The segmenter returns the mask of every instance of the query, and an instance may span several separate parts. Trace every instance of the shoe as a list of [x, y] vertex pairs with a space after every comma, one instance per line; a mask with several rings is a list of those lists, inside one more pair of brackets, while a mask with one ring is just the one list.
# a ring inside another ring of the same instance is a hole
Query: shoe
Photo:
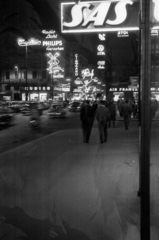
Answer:
[[86, 143], [89, 143], [89, 141], [86, 141]]
[[103, 144], [103, 141], [100, 142]]

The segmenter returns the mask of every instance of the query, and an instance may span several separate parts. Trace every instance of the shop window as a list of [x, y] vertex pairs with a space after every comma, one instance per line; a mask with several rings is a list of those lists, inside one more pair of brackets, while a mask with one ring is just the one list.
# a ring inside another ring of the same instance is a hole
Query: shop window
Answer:
[[42, 79], [46, 79], [46, 71], [42, 71]]
[[26, 71], [23, 71], [23, 76], [25, 80], [26, 78]]
[[34, 79], [37, 78], [37, 71], [33, 71], [33, 77]]
[[18, 76], [18, 72], [19, 71], [15, 70], [15, 78], [19, 77]]
[[6, 91], [10, 91], [10, 86], [6, 85], [8, 86], [5, 86]]
[[19, 86], [14, 86], [14, 90], [18, 91], [19, 90]]
[[10, 78], [10, 72], [8, 71], [6, 71], [6, 79], [9, 80]]

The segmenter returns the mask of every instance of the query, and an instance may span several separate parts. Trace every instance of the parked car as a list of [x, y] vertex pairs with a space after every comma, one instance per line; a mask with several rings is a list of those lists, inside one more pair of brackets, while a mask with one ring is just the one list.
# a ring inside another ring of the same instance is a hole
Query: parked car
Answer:
[[20, 101], [10, 101], [12, 102], [8, 102], [8, 106], [13, 112], [18, 113], [20, 112], [20, 109], [22, 105], [22, 102]]
[[79, 112], [81, 107], [81, 103], [79, 102], [73, 102], [69, 104], [68, 109], [69, 111], [74, 112]]
[[25, 104], [23, 107], [22, 106], [20, 110], [23, 115], [27, 116], [31, 114], [30, 107], [30, 105], [29, 104]]
[[63, 109], [62, 105], [57, 104], [53, 104], [50, 109], [49, 108], [47, 115], [48, 113], [49, 117], [54, 118], [66, 118], [66, 112], [64, 108]]
[[7, 126], [11, 124], [14, 118], [14, 114], [12, 110], [7, 107], [1, 106], [0, 107], [0, 127]]

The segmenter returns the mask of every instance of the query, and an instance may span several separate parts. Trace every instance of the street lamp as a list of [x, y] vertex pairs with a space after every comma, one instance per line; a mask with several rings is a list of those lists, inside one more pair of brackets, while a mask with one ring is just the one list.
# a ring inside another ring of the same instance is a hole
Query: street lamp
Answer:
[[27, 64], [27, 53], [28, 55], [27, 50], [28, 52], [27, 47], [30, 46], [37, 45], [41, 45], [41, 41], [36, 39], [32, 39], [34, 38], [30, 39], [27, 41], [24, 39], [18, 39], [18, 45], [22, 47], [25, 47], [25, 54], [26, 52], [25, 60], [26, 76], [26, 96], [25, 94], [26, 98], [26, 101], [28, 101], [28, 93], [27, 89], [28, 81], [27, 73], [28, 69]]

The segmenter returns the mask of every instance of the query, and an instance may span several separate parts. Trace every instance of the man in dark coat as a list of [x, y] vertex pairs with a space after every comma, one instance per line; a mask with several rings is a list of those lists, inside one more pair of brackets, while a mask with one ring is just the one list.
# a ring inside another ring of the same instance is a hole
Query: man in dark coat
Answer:
[[82, 123], [83, 136], [83, 140], [84, 142], [89, 143], [89, 140], [93, 124], [95, 112], [95, 110], [93, 106], [90, 106], [90, 104], [89, 100], [86, 100], [83, 104], [81, 108], [80, 115], [80, 119]]
[[116, 107], [114, 101], [112, 100], [109, 105], [108, 109], [109, 109], [110, 116], [109, 117], [109, 129], [111, 126], [111, 120], [113, 124], [114, 129], [115, 127], [116, 113]]
[[99, 105], [96, 111], [96, 118], [98, 122], [99, 138], [101, 143], [106, 142], [107, 140], [107, 123], [109, 116], [109, 109], [106, 107], [105, 106], [102, 100], [101, 102], [100, 100]]
[[123, 106], [123, 115], [125, 127], [125, 130], [128, 130], [129, 129], [129, 125], [130, 123], [132, 110], [130, 105], [128, 101], [129, 100], [126, 100], [124, 105]]

